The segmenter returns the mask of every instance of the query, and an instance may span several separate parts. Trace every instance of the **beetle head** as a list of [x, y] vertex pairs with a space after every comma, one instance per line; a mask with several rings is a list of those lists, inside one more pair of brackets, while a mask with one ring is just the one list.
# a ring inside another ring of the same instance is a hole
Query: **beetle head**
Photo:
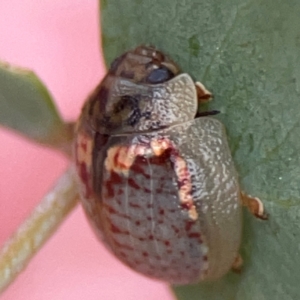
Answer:
[[142, 45], [132, 50], [127, 52], [122, 55], [113, 61], [109, 70], [109, 74], [117, 76], [121, 78], [125, 78], [132, 81], [136, 83], [140, 83], [157, 84], [165, 82], [171, 79], [176, 76], [179, 72], [179, 68], [172, 60], [152, 46], [146, 46]]
[[[181, 121], [186, 121], [186, 116], [182, 118], [181, 114], [187, 110], [187, 107], [191, 108], [192, 113], [183, 113], [193, 118], [196, 108], [193, 89], [195, 85], [190, 78], [186, 76], [182, 79], [178, 66], [168, 57], [154, 47], [150, 46], [140, 46], [125, 53], [113, 61], [107, 74], [99, 85], [90, 97], [83, 109], [82, 118], [93, 130], [103, 134], [115, 134], [157, 130]], [[187, 91], [191, 91], [190, 95], [187, 95]], [[185, 98], [190, 98], [186, 102]], [[178, 79], [175, 83], [172, 81]]]

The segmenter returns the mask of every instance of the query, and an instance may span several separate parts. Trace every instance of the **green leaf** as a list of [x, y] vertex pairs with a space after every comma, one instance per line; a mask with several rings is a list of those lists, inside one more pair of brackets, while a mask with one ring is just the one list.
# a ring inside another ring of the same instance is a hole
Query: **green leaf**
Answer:
[[203, 299], [234, 300], [300, 299], [299, 281], [300, 277], [300, 128], [300, 32], [299, 28], [300, 2], [296, 0], [251, 0], [247, 1], [231, 0], [163, 0], [103, 0], [101, 4], [102, 10], [102, 23], [104, 50], [107, 63], [124, 51], [143, 43], [155, 45], [170, 55], [182, 68], [196, 79], [202, 81], [214, 94], [214, 99], [209, 106], [222, 112], [218, 117], [226, 126], [232, 151], [240, 177], [241, 186], [245, 191], [262, 199], [270, 215], [269, 221], [264, 222], [256, 220], [245, 211], [244, 236], [241, 251], [244, 261], [243, 273], [239, 275], [231, 273], [216, 282], [175, 288], [175, 292], [179, 299], [198, 300]]
[[13, 67], [8, 64], [0, 62], [0, 124], [6, 127], [14, 130], [28, 138], [38, 142], [47, 144], [53, 146], [66, 147], [61, 144], [66, 144], [71, 132], [69, 126], [63, 122], [58, 113], [50, 95], [47, 89], [44, 85], [32, 71]]

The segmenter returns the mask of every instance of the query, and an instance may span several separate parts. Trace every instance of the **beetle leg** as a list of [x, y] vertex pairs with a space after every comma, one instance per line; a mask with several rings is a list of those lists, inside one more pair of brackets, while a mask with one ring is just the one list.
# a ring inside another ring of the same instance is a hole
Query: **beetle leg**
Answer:
[[195, 85], [197, 93], [198, 100], [200, 104], [206, 103], [211, 100], [212, 96], [212, 93], [206, 89], [206, 88], [202, 83], [197, 81], [196, 83], [195, 81]]
[[243, 263], [243, 259], [241, 255], [238, 253], [232, 265], [231, 270], [236, 273], [240, 274], [242, 270]]
[[259, 198], [250, 196], [243, 192], [241, 192], [241, 194], [242, 204], [247, 207], [250, 212], [256, 217], [263, 220], [267, 220], [268, 219], [268, 215], [265, 211], [264, 206], [262, 202]]

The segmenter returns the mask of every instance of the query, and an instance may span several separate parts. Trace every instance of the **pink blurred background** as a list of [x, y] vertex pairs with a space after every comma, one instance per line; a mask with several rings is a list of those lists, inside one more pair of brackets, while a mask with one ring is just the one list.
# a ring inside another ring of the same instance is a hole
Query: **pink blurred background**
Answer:
[[[64, 118], [73, 121], [78, 115], [83, 101], [103, 76], [104, 69], [99, 48], [98, 13], [97, 1], [77, 0], [22, 0], [0, 0], [0, 59], [34, 70], [50, 90]], [[109, 254], [96, 239], [88, 226], [80, 206], [67, 219], [59, 230], [36, 256], [28, 267], [1, 297], [2, 300], [79, 299], [136, 299], [155, 300], [159, 299], [170, 300], [174, 298], [166, 285], [143, 277], [125, 267]], [[7, 131], [0, 129], [0, 229], [0, 245], [7, 239], [38, 202], [69, 163], [59, 154], [32, 144]]]

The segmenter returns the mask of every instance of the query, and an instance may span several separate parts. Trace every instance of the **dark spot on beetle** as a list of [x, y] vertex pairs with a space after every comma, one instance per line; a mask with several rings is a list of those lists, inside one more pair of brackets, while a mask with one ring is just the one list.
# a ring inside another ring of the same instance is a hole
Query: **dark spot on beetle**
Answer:
[[167, 246], [170, 246], [170, 241], [166, 241], [163, 243]]
[[150, 255], [146, 252], [144, 252], [141, 254], [145, 257], [148, 257]]
[[148, 221], [152, 221], [152, 217], [148, 216], [147, 219]]
[[177, 185], [178, 183], [178, 185], [179, 190], [182, 186], [186, 185], [189, 181], [189, 179], [187, 178], [185, 178], [181, 180], [178, 180]]
[[158, 194], [162, 194], [163, 193], [163, 189], [162, 188], [158, 188], [157, 190], [156, 188], [156, 193]]
[[136, 225], [138, 226], [142, 223], [140, 221], [136, 221], [135, 224]]
[[182, 251], [180, 251], [181, 256], [184, 257], [185, 255], [186, 254]]
[[195, 238], [200, 239], [201, 238], [201, 234], [196, 232], [191, 232], [193, 233], [189, 233], [188, 236], [190, 238]]
[[181, 205], [182, 209], [187, 210], [188, 210], [192, 207], [192, 203], [182, 203]]
[[149, 235], [148, 239], [150, 240], [154, 240], [154, 236], [153, 235]]
[[137, 190], [140, 190], [140, 186], [131, 178], [129, 178], [128, 181], [129, 186]]
[[164, 209], [160, 209], [159, 213], [160, 215], [164, 215], [165, 212]]
[[92, 153], [92, 163], [93, 175], [92, 182], [95, 193], [100, 195], [102, 192], [102, 185], [99, 185], [99, 182], [102, 182], [102, 172], [98, 172], [97, 170], [100, 170], [99, 165], [103, 163], [99, 160], [99, 152], [103, 150], [103, 149], [107, 143], [109, 138], [109, 136], [105, 134], [96, 133], [94, 137], [94, 143]]
[[202, 257], [203, 261], [208, 261], [208, 259], [207, 255], [205, 255]]
[[150, 208], [148, 209], [153, 208], [153, 204], [147, 204], [147, 208]]
[[192, 267], [190, 265], [185, 265], [187, 266], [184, 268], [189, 269]]
[[142, 207], [138, 204], [130, 202], [129, 205], [130, 207], [135, 208], [140, 208]]
[[115, 214], [119, 216], [124, 218], [129, 219], [129, 216], [125, 214], [118, 211], [111, 206], [106, 203], [103, 203], [103, 205], [107, 210], [109, 214]]
[[124, 244], [122, 244], [116, 240], [112, 237], [112, 240], [115, 245], [116, 248], [121, 248], [126, 249], [132, 251], [136, 250], [131, 246]]
[[104, 207], [107, 209], [110, 214], [118, 214], [118, 213], [114, 208], [110, 206], [105, 203], [104, 202]]
[[185, 225], [185, 229], [186, 231], [190, 231], [192, 227], [195, 222], [193, 221], [186, 221]]
[[137, 260], [134, 260], [134, 262], [137, 266], [138, 265], [142, 264], [142, 262]]
[[163, 224], [164, 222], [164, 220], [160, 220], [162, 219], [158, 220], [158, 224]]
[[80, 144], [80, 146], [83, 150], [85, 153], [87, 150], [87, 142], [86, 141], [82, 141]]
[[173, 225], [172, 224], [172, 228], [177, 235], [180, 231], [178, 228]]
[[106, 188], [107, 193], [106, 197], [110, 198], [114, 198], [115, 194], [115, 189], [116, 185], [121, 184], [123, 181], [122, 177], [117, 173], [112, 171], [111, 170], [110, 177], [107, 181], [106, 181], [104, 185]]
[[146, 193], [151, 193], [151, 190], [147, 188], [145, 188], [142, 190]]
[[158, 260], [161, 260], [161, 257], [157, 255], [154, 257]]
[[139, 107], [140, 95], [123, 95], [115, 106], [114, 109], [114, 114], [118, 114], [120, 113], [124, 114], [124, 117], [126, 117], [126, 124], [133, 127], [134, 126], [139, 123], [140, 120], [143, 115]]
[[143, 113], [142, 116], [143, 117], [147, 120], [150, 120], [151, 118], [151, 112], [149, 111], [147, 111]]
[[145, 241], [145, 238], [139, 237], [138, 240], [141, 241]]
[[90, 198], [90, 197], [92, 194], [92, 189], [89, 182], [89, 175], [86, 164], [84, 163], [80, 163], [78, 167], [79, 169], [79, 175], [81, 179], [85, 186], [86, 192], [86, 198]]
[[[140, 156], [136, 157], [134, 164], [131, 166], [130, 171], [133, 172], [138, 173], [136, 174], [143, 175], [146, 179], [150, 179], [152, 177], [149, 174], [145, 173], [145, 170], [140, 164], [142, 157], [138, 157]], [[144, 165], [143, 161], [142, 164], [143, 165]]]
[[120, 254], [122, 257], [127, 258], [129, 256], [127, 254], [122, 251], [121, 250]]
[[110, 223], [110, 229], [112, 233], [119, 234], [124, 234], [129, 235], [129, 232], [128, 231], [124, 231], [122, 230], [114, 224], [111, 222]]

